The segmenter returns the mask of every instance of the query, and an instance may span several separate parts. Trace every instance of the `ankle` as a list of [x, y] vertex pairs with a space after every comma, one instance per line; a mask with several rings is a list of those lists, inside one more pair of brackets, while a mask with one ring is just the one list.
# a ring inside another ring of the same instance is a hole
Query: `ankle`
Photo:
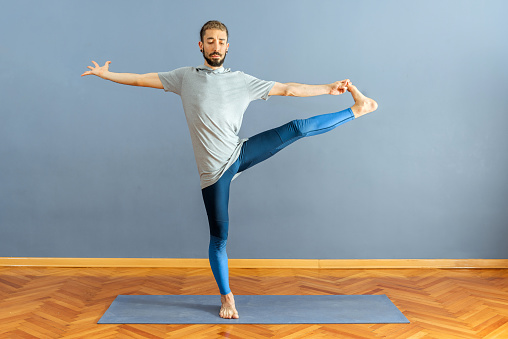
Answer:
[[365, 114], [363, 110], [359, 106], [355, 104], [355, 105], [351, 107], [351, 111], [352, 111], [355, 118], [355, 119], [360, 117], [361, 116]]
[[351, 109], [355, 117], [356, 118], [372, 112], [376, 110], [377, 110], [378, 106], [377, 102], [369, 98], [368, 97], [366, 101], [354, 103], [356, 104], [351, 107]]
[[232, 292], [229, 293], [225, 295], [221, 294], [221, 299], [227, 301], [234, 301], [234, 296]]

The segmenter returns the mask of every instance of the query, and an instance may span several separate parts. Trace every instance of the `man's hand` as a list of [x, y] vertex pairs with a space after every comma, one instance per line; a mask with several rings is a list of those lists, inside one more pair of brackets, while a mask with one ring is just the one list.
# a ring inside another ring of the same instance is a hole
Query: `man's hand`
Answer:
[[345, 79], [347, 80], [338, 81], [330, 85], [331, 86], [330, 93], [328, 94], [335, 95], [339, 95], [345, 93], [347, 90], [349, 85], [351, 85], [351, 83], [349, 79]]
[[98, 76], [102, 78], [105, 73], [109, 71], [109, 65], [111, 62], [112, 61], [107, 61], [104, 66], [100, 67], [99, 66], [96, 62], [92, 60], [92, 63], [96, 66], [94, 67], [90, 66], [86, 66], [92, 71], [87, 71], [82, 74], [81, 76], [90, 75], [94, 75]]

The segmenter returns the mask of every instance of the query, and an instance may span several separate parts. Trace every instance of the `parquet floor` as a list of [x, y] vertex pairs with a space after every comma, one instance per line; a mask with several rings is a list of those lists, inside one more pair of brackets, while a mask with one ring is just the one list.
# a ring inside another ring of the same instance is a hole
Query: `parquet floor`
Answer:
[[[343, 270], [331, 269], [230, 269], [231, 288], [235, 294], [319, 294], [386, 294], [411, 322], [410, 324], [315, 325], [98, 325], [97, 322], [118, 294], [218, 294], [210, 269], [170, 268], [52, 268], [30, 267], [0, 267], [0, 338], [243, 338], [508, 338], [508, 269], [456, 269]], [[221, 300], [217, 295], [218, 308]], [[241, 316], [241, 305], [237, 305]]]

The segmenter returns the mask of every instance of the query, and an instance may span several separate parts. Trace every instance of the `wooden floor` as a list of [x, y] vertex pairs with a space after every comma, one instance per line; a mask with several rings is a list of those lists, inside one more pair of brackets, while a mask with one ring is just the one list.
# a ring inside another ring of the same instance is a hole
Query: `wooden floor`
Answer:
[[[0, 267], [0, 338], [224, 338], [441, 338], [508, 338], [508, 269], [400, 269], [396, 270], [280, 269], [230, 269], [231, 287], [234, 293], [250, 295], [264, 294], [269, 295], [386, 294], [411, 322], [410, 324], [344, 325], [337, 324], [291, 325], [98, 325], [97, 322], [118, 294], [218, 294], [210, 269], [168, 268], [52, 268], [30, 267]], [[241, 316], [241, 305], [237, 305]], [[217, 296], [218, 306], [221, 299]]]

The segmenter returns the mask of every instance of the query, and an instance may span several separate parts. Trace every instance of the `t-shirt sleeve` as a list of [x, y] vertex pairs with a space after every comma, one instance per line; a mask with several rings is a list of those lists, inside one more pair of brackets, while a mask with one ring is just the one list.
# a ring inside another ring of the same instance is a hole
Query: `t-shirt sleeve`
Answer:
[[171, 92], [181, 95], [182, 84], [185, 74], [191, 67], [183, 67], [171, 71], [165, 72], [159, 72], [158, 75], [164, 87], [164, 91]]
[[275, 81], [269, 81], [261, 80], [245, 73], [244, 75], [249, 95], [251, 101], [259, 99], [268, 100], [269, 97], [268, 94], [275, 84]]

